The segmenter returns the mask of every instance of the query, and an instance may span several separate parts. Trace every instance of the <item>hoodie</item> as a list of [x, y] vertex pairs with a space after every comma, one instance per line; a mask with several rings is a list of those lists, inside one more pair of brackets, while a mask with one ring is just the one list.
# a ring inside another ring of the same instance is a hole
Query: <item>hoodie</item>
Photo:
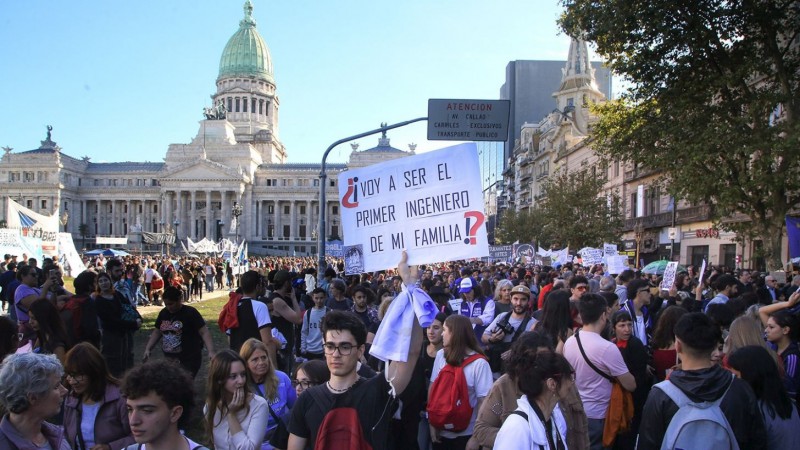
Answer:
[[[671, 373], [669, 380], [695, 402], [705, 402], [714, 401], [725, 395], [720, 406], [736, 437], [740, 448], [745, 449], [766, 449], [766, 431], [755, 394], [746, 382], [738, 378], [733, 378], [731, 373], [717, 365], [708, 368], [697, 370], [678, 370]], [[639, 431], [638, 450], [660, 449], [663, 438], [673, 416], [678, 410], [677, 406], [661, 389], [653, 388], [650, 392], [645, 405]]]

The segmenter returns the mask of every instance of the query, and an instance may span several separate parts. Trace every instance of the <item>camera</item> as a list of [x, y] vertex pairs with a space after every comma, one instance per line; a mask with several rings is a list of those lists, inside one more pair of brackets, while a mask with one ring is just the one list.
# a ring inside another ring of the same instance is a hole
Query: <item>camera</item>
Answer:
[[505, 335], [512, 335], [515, 331], [514, 327], [507, 321], [505, 321], [501, 320], [501, 321], [497, 323], [497, 329], [502, 331]]

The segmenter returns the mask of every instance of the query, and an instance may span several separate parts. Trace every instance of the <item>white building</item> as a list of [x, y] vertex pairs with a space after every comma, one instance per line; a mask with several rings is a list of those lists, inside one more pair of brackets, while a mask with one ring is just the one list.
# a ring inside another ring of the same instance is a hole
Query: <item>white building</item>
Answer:
[[[316, 226], [319, 215], [319, 184], [320, 164], [287, 164], [287, 150], [279, 139], [279, 102], [269, 49], [257, 30], [250, 0], [245, 0], [243, 20], [223, 50], [213, 99], [216, 110], [207, 112], [194, 139], [187, 144], [170, 144], [163, 162], [92, 163], [88, 157], [75, 158], [66, 154], [52, 139], [50, 126], [46, 138], [38, 149], [16, 152], [7, 147], [0, 161], [0, 217], [6, 218], [7, 196], [31, 209], [45, 214], [69, 212], [65, 228], [78, 241], [81, 237], [126, 236], [136, 224], [149, 232], [177, 231], [177, 239], [234, 238], [231, 210], [235, 202], [243, 207], [238, 234], [249, 242], [250, 254], [312, 254], [316, 252]], [[327, 164], [326, 238], [342, 236], [336, 177], [350, 165], [361, 166], [414, 154], [391, 147], [385, 134], [377, 147], [359, 152], [354, 148], [348, 164]]]

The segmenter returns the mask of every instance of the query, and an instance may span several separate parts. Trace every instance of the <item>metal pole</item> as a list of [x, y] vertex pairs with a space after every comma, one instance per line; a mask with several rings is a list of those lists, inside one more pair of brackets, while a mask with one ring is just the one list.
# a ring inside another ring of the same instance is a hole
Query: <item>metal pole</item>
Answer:
[[321, 164], [320, 181], [319, 210], [318, 240], [317, 242], [319, 255], [318, 260], [318, 267], [317, 282], [319, 283], [324, 274], [326, 266], [325, 257], [325, 238], [326, 220], [325, 216], [326, 210], [326, 182], [327, 178], [326, 169], [326, 161], [329, 154], [333, 148], [343, 143], [371, 135], [380, 133], [421, 121], [428, 120], [427, 116], [418, 118], [394, 124], [385, 126], [366, 132], [351, 136], [338, 140], [330, 145], [324, 153]]
[[670, 251], [670, 261], [674, 261], [674, 251], [675, 241], [674, 236], [676, 224], [676, 219], [677, 201], [673, 196], [672, 215], [671, 226], [673, 233], [671, 240]]

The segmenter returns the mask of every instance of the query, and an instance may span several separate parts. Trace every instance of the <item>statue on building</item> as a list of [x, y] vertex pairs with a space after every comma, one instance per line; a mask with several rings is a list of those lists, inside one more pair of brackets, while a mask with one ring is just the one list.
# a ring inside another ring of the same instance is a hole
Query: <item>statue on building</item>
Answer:
[[53, 141], [52, 140], [52, 132], [53, 128], [51, 125], [47, 125], [47, 132], [46, 139], [42, 141], [40, 141], [41, 143], [40, 149], [53, 149], [57, 147], [57, 144]]
[[214, 107], [206, 107], [203, 112], [207, 120], [222, 120], [226, 119], [227, 110], [222, 99], [218, 99]]
[[136, 218], [135, 223], [131, 228], [131, 232], [135, 233], [139, 233], [143, 231], [143, 228], [141, 220], [141, 215], [137, 215]]

